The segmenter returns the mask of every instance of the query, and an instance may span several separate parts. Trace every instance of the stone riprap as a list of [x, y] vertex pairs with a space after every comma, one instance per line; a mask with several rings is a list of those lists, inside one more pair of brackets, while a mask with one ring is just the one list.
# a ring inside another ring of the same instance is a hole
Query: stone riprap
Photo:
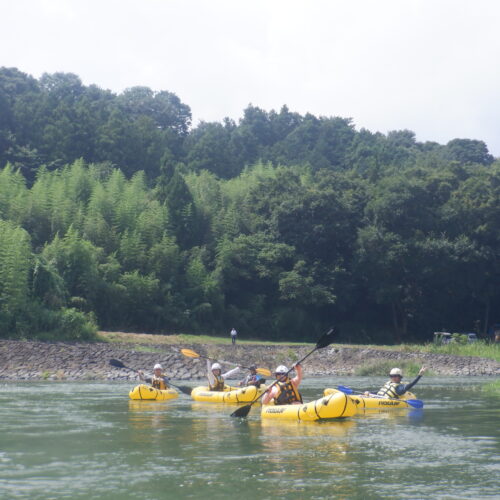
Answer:
[[[0, 379], [21, 380], [33, 379], [44, 380], [137, 380], [137, 375], [131, 371], [112, 367], [109, 363], [110, 358], [118, 359], [131, 368], [150, 372], [155, 363], [161, 363], [169, 377], [179, 380], [202, 379], [206, 377], [206, 360], [187, 358], [180, 353], [180, 348], [190, 348], [201, 354], [219, 360], [225, 369], [231, 368], [231, 364], [224, 364], [224, 360], [238, 362], [248, 365], [253, 364], [271, 369], [280, 364], [290, 365], [307, 354], [311, 350], [311, 346], [217, 345], [136, 345], [128, 343], [71, 343], [63, 342], [47, 343], [27, 341], [0, 340]], [[336, 346], [319, 350], [306, 360], [303, 367], [308, 376], [353, 375], [359, 367], [389, 361], [395, 366], [405, 361], [425, 365], [435, 375], [458, 376], [500, 375], [500, 364], [492, 359], [438, 354], [400, 352], [387, 350]]]

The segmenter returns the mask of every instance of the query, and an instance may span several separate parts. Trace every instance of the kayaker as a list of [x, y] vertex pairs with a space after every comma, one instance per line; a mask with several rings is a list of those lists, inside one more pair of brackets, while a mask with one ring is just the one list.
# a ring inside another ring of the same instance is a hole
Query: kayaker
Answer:
[[302, 366], [299, 363], [291, 367], [296, 370], [296, 376], [292, 379], [289, 378], [288, 373], [289, 371], [287, 367], [283, 365], [278, 366], [275, 371], [277, 382], [267, 390], [262, 400], [262, 404], [268, 404], [273, 398], [275, 405], [302, 404], [302, 397], [298, 390], [303, 376]]
[[145, 377], [143, 371], [139, 370], [138, 373], [139, 377], [141, 380], [151, 384], [154, 388], [158, 389], [163, 390], [170, 388], [169, 383], [168, 385], [169, 379], [163, 374], [163, 369], [161, 364], [158, 363], [154, 365], [153, 372], [153, 377]]
[[379, 392], [375, 395], [365, 391], [365, 396], [376, 396], [386, 398], [391, 398], [398, 399], [413, 387], [420, 379], [426, 370], [426, 366], [422, 366], [418, 373], [417, 377], [409, 384], [403, 384], [401, 383], [403, 376], [402, 370], [399, 368], [392, 368], [389, 375], [391, 379], [378, 391]]
[[207, 375], [209, 383], [209, 387], [210, 391], [224, 391], [225, 385], [225, 379], [230, 377], [238, 372], [241, 368], [237, 367], [223, 374], [222, 373], [222, 368], [220, 364], [216, 362], [212, 364], [210, 362], [207, 358]]
[[259, 388], [261, 384], [265, 382], [265, 381], [261, 376], [261, 375], [257, 373], [257, 366], [252, 364], [249, 368], [250, 372], [241, 382], [240, 380], [239, 386], [244, 386], [244, 387], [253, 385]]

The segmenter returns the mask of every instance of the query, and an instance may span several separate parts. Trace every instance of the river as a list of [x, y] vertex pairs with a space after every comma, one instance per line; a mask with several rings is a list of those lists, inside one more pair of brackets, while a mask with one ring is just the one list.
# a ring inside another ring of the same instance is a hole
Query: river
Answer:
[[[479, 387], [492, 378], [425, 378], [413, 390], [425, 403], [424, 410], [373, 410], [345, 420], [314, 423], [281, 423], [274, 421], [261, 421], [259, 409], [255, 404], [247, 420], [229, 418], [235, 406], [194, 402], [183, 394], [176, 400], [161, 402], [128, 401], [129, 383], [63, 382], [2, 383], [0, 394], [0, 498], [5, 499], [168, 499], [172, 498], [235, 499], [370, 499], [387, 498], [478, 499], [500, 497], [500, 398], [486, 395]], [[309, 379], [303, 383], [304, 400], [319, 398], [324, 387], [341, 384], [356, 388], [375, 388], [385, 380], [360, 377]]]

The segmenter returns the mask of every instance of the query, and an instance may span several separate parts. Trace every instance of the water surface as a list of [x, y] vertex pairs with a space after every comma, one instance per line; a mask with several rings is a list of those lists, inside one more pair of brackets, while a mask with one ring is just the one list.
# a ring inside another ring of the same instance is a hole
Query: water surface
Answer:
[[[229, 418], [235, 406], [193, 402], [184, 394], [177, 400], [157, 403], [128, 401], [129, 384], [118, 383], [60, 382], [0, 383], [0, 497], [8, 499], [113, 499], [210, 498], [265, 499], [269, 498], [358, 499], [394, 498], [475, 499], [500, 497], [500, 443], [499, 436], [500, 398], [488, 396], [478, 388], [491, 378], [448, 379], [424, 377], [414, 391], [425, 403], [425, 410], [373, 410], [345, 420], [308, 423], [261, 421], [257, 406], [245, 420]], [[325, 387], [341, 384], [359, 389], [378, 388], [385, 380], [362, 377], [307, 379], [302, 386], [305, 400], [318, 398]]]

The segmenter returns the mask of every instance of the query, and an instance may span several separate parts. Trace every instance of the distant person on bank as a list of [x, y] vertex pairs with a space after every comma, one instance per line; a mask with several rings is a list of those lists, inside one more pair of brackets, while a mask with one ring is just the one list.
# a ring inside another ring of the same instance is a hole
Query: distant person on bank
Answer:
[[268, 389], [262, 399], [262, 404], [267, 404], [274, 398], [274, 405], [301, 404], [302, 402], [302, 397], [298, 389], [302, 380], [303, 374], [302, 366], [298, 364], [292, 367], [296, 372], [296, 377], [290, 379], [288, 375], [288, 368], [283, 365], [278, 366], [275, 371], [275, 375], [277, 380], [276, 384]]
[[408, 391], [419, 381], [426, 370], [426, 367], [422, 366], [418, 373], [417, 377], [409, 384], [405, 384], [401, 383], [403, 376], [402, 370], [399, 368], [392, 368], [389, 374], [390, 378], [382, 388], [378, 392], [376, 395], [366, 391], [364, 396], [375, 396], [385, 398], [392, 398], [397, 399], [404, 395]]
[[236, 344], [237, 332], [235, 328], [233, 327], [230, 333], [232, 342], [233, 346], [234, 345]]
[[220, 364], [216, 362], [212, 364], [207, 359], [207, 374], [209, 385], [210, 391], [224, 391], [226, 386], [225, 385], [225, 380], [235, 374], [239, 372], [240, 368], [237, 367], [222, 374], [222, 368]]
[[143, 371], [139, 370], [138, 373], [140, 380], [150, 384], [156, 389], [165, 390], [169, 388], [169, 379], [164, 375], [162, 365], [158, 363], [154, 365], [153, 372], [153, 377], [145, 377]]

